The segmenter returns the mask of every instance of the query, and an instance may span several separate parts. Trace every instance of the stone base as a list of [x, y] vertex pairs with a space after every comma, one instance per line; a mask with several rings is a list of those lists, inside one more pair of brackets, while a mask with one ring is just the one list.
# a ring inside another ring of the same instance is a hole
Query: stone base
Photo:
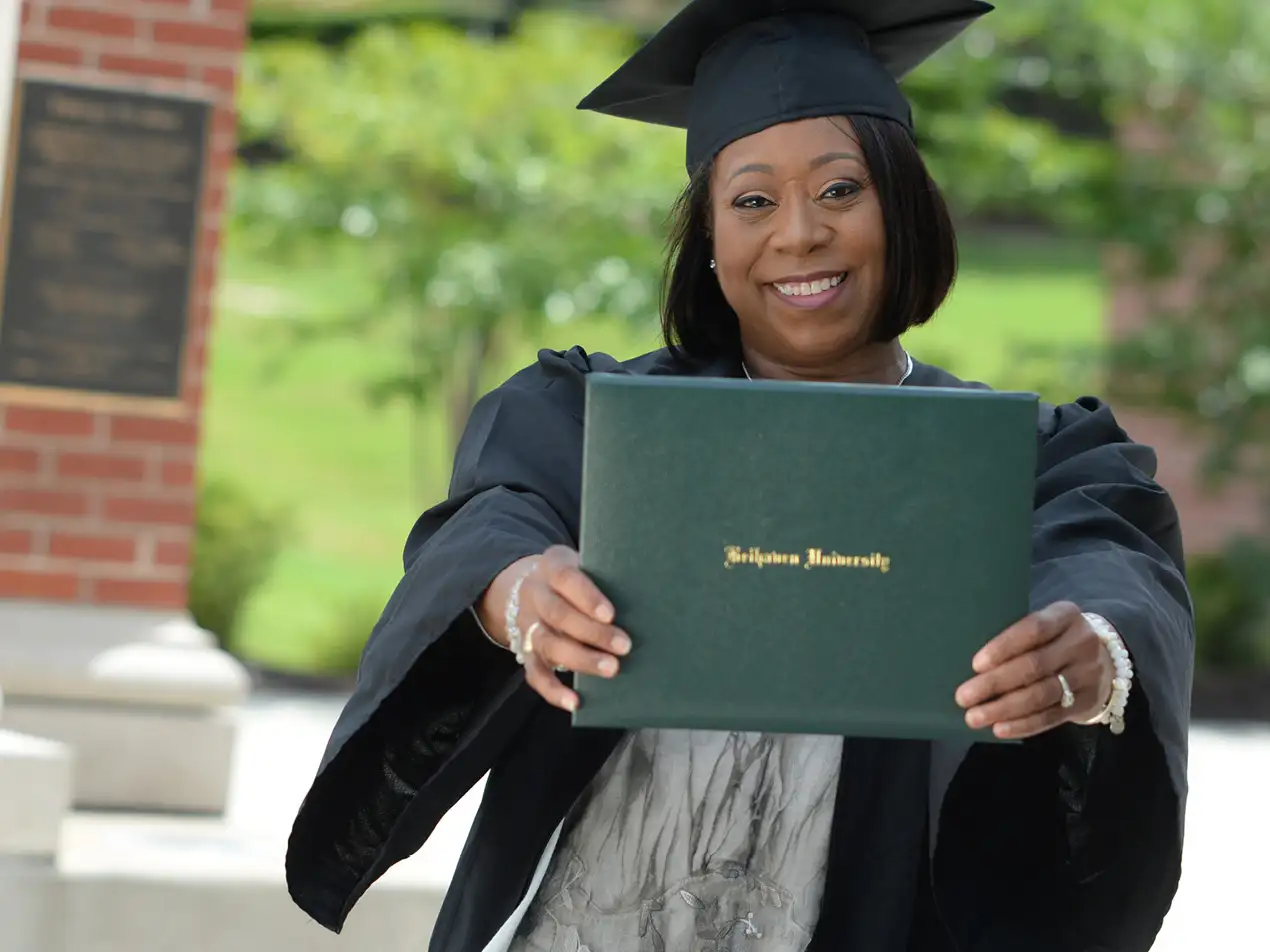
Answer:
[[0, 952], [56, 952], [64, 948], [60, 916], [62, 901], [62, 887], [52, 858], [18, 857], [0, 855]]
[[224, 710], [192, 711], [160, 708], [126, 707], [116, 704], [32, 702], [24, 698], [8, 696], [3, 716], [4, 724], [22, 732], [58, 741], [76, 752], [72, 802], [79, 808], [221, 813], [225, 807], [229, 789], [236, 729], [232, 713]]
[[232, 710], [250, 694], [250, 678], [241, 664], [218, 647], [210, 636], [181, 614], [89, 606], [0, 601], [0, 685], [9, 700], [0, 726], [68, 744], [75, 753], [74, 805], [81, 808], [220, 813], [224, 810], [230, 781], [235, 731]]
[[70, 807], [72, 783], [72, 753], [63, 744], [0, 730], [0, 856], [11, 857], [21, 856], [52, 857], [57, 855], [63, 819]]

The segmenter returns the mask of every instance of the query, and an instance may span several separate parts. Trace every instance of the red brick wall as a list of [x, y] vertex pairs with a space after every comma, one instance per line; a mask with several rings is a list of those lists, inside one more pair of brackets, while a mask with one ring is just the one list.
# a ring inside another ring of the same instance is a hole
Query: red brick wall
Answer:
[[54, 408], [10, 402], [0, 405], [0, 597], [170, 608], [184, 607], [196, 493], [195, 482], [205, 363], [227, 175], [232, 165], [235, 142], [234, 96], [249, 0], [23, 0], [18, 74], [213, 97], [215, 109], [209, 148], [196, 287], [190, 321], [182, 411], [179, 417], [161, 418], [73, 408]]

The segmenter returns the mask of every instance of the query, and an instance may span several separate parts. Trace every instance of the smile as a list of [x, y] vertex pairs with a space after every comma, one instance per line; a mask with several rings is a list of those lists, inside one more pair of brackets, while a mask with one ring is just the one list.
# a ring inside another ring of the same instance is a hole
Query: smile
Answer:
[[794, 306], [805, 308], [811, 308], [823, 306], [835, 298], [848, 275], [845, 271], [840, 274], [808, 281], [774, 282], [771, 286], [780, 298]]

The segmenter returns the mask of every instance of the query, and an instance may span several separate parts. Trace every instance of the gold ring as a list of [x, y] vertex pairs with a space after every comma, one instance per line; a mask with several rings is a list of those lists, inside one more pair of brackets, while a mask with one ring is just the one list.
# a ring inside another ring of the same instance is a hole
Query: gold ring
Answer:
[[521, 650], [524, 655], [529, 655], [533, 653], [533, 641], [535, 633], [541, 628], [540, 622], [534, 621], [524, 633], [522, 641]]
[[1060, 672], [1057, 677], [1063, 693], [1060, 702], [1060, 706], [1064, 709], [1069, 709], [1075, 704], [1075, 697], [1064, 675]]

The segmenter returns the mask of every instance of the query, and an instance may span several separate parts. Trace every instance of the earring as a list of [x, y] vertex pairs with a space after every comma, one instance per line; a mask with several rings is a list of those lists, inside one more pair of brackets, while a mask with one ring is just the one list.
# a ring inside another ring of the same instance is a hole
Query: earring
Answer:
[[713, 271], [717, 269], [716, 261], [712, 258], [710, 261], [710, 269]]

